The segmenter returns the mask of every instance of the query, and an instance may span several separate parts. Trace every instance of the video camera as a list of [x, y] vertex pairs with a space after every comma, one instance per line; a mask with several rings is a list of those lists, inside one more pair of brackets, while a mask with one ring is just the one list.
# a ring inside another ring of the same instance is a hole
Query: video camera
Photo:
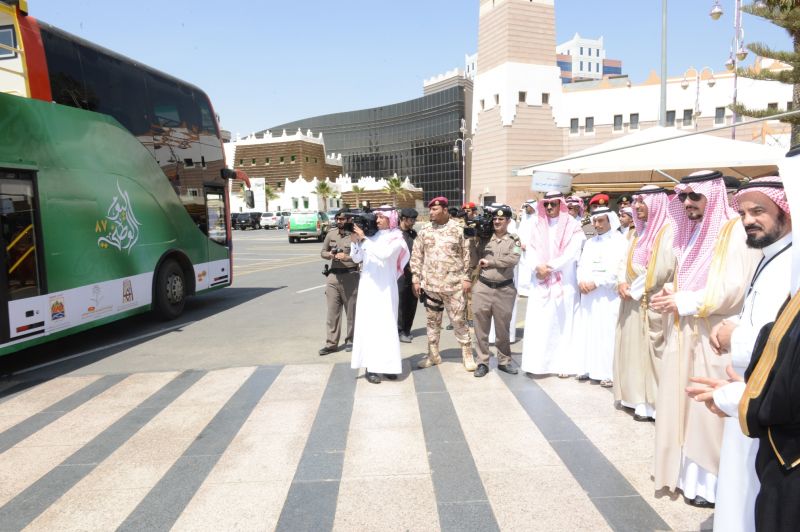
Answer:
[[359, 210], [360, 211], [349, 211], [348, 215], [351, 216], [352, 222], [346, 222], [343, 227], [346, 231], [352, 232], [355, 226], [360, 227], [364, 233], [365, 236], [369, 237], [375, 235], [378, 231], [376, 215], [372, 212]]
[[480, 239], [490, 239], [494, 232], [493, 218], [491, 213], [485, 212], [470, 220], [465, 220], [465, 224], [463, 233], [466, 238], [471, 238], [476, 237]]

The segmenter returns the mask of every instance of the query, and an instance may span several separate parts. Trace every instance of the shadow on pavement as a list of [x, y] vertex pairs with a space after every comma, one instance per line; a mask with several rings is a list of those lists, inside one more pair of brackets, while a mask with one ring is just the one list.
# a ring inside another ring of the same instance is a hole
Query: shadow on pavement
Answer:
[[[260, 288], [239, 288], [231, 287], [187, 299], [183, 314], [174, 321], [162, 321], [149, 312], [114, 322], [11, 354], [0, 357], [0, 400], [43, 382], [65, 374], [113, 355], [134, 346], [180, 329], [184, 326], [225, 311], [272, 292], [286, 288], [286, 286]], [[47, 367], [35, 368], [45, 363]], [[80, 353], [81, 357], [69, 358]]]

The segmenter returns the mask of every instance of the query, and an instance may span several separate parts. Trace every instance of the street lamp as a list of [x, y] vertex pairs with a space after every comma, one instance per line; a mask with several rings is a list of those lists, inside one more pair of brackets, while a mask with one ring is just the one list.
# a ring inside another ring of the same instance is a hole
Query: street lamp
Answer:
[[710, 88], [714, 86], [716, 82], [712, 69], [708, 67], [704, 67], [699, 71], [691, 67], [685, 73], [681, 84], [681, 89], [687, 90], [691, 83], [690, 80], [693, 76], [696, 86], [696, 96], [693, 114], [694, 128], [698, 128], [699, 115], [701, 114], [699, 105], [700, 89], [701, 81], [705, 81]]
[[462, 205], [466, 203], [466, 149], [472, 150], [472, 140], [467, 134], [466, 120], [462, 118], [460, 127], [461, 137], [455, 140], [453, 148], [453, 152], [457, 155], [460, 153], [461, 157], [462, 167]]
[[[738, 70], [739, 62], [744, 61], [749, 53], [744, 47], [744, 31], [741, 20], [742, 10], [742, 0], [734, 0], [734, 35], [731, 46], [729, 57], [725, 64], [725, 68], [729, 71], [733, 72], [733, 89], [732, 102], [734, 107], [733, 116], [733, 125], [731, 129], [731, 138], [735, 139], [735, 128], [738, 118], [735, 108], [737, 103], [738, 89]], [[719, 3], [719, 0], [715, 0], [713, 7], [709, 15], [714, 20], [718, 20], [724, 13]], [[764, 2], [756, 2], [755, 6], [759, 8], [765, 7]]]

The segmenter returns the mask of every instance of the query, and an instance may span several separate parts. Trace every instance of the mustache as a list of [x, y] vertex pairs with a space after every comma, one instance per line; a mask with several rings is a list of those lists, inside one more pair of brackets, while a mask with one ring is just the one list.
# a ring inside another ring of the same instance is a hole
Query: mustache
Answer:
[[745, 226], [745, 231], [753, 229], [754, 230], [762, 230], [764, 229], [763, 226], [762, 226], [758, 224], [750, 224]]

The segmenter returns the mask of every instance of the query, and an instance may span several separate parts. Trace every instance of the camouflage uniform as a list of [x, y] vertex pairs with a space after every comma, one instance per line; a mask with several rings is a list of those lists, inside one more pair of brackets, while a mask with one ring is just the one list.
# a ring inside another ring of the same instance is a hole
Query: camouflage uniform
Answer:
[[[465, 298], [462, 288], [462, 282], [470, 280], [469, 270], [471, 259], [471, 250], [463, 234], [463, 228], [457, 221], [451, 218], [446, 224], [428, 223], [421, 229], [414, 243], [411, 259], [412, 282], [420, 284], [422, 290], [431, 298], [440, 301], [441, 305], [432, 300], [426, 305], [429, 354], [437, 359], [442, 319], [442, 310], [433, 310], [432, 306], [446, 309], [453, 325], [456, 338], [462, 348], [462, 354], [468, 350], [471, 359], [471, 341], [465, 313]], [[465, 367], [470, 368], [465, 356]], [[473, 359], [470, 366], [474, 366]]]

